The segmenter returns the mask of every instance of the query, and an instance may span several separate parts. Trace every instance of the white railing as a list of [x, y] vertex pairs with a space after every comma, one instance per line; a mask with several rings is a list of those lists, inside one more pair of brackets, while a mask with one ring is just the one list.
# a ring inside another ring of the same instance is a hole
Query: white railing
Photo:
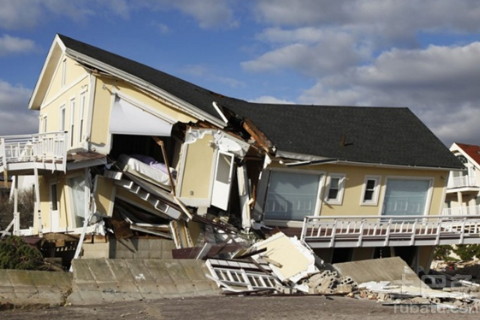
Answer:
[[479, 187], [476, 183], [476, 179], [473, 177], [466, 175], [467, 176], [454, 177], [450, 177], [447, 186], [447, 188], [451, 188], [470, 187]]
[[477, 206], [463, 206], [448, 208], [444, 208], [442, 212], [442, 215], [449, 216], [472, 215], [480, 215], [480, 205], [475, 205]]
[[456, 216], [443, 216], [333, 216], [305, 217], [301, 235], [301, 239], [316, 248], [377, 246], [397, 246], [455, 244], [480, 243], [480, 215]]
[[29, 135], [5, 136], [0, 138], [0, 166], [4, 167], [9, 164], [17, 163], [40, 162], [44, 163], [61, 164], [63, 169], [65, 168], [67, 152], [67, 133], [63, 132], [52, 132], [50, 133], [35, 134]]

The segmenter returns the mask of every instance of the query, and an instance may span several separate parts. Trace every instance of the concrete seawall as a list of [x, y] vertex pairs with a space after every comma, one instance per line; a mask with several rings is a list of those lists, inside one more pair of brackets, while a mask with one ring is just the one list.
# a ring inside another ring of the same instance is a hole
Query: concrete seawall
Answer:
[[29, 305], [33, 304], [54, 305], [71, 304], [75, 305], [100, 304], [107, 302], [146, 300], [174, 297], [183, 297], [220, 295], [220, 291], [214, 282], [206, 278], [207, 270], [203, 261], [190, 260], [129, 259], [80, 259], [73, 261], [73, 273], [15, 270], [0, 270], [0, 302], [18, 305]]
[[207, 270], [203, 261], [190, 260], [118, 259], [81, 259], [73, 261], [73, 271], [72, 293], [67, 299], [67, 303], [78, 304], [93, 304], [103, 302], [108, 302], [155, 299], [173, 297], [185, 297], [211, 295], [218, 295], [220, 292], [215, 283], [206, 277]]
[[0, 270], [0, 302], [18, 305], [33, 305], [37, 304], [46, 305], [59, 305], [64, 304], [66, 297], [71, 293], [72, 280], [73, 276], [71, 273], [21, 270]]

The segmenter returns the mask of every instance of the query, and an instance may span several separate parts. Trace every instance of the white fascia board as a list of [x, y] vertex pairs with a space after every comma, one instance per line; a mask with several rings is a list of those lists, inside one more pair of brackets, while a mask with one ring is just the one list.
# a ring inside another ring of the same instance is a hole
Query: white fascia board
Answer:
[[331, 158], [321, 156], [317, 156], [305, 154], [291, 152], [279, 150], [277, 150], [275, 154], [276, 157], [284, 158], [302, 161], [319, 161], [331, 159]]
[[[372, 167], [377, 167], [393, 169], [405, 169], [426, 170], [445, 171], [462, 170], [460, 169], [437, 167], [420, 166], [410, 165], [398, 165], [378, 163], [369, 163], [341, 160], [332, 161], [334, 160], [323, 163], [325, 164], [333, 164], [331, 163], [346, 165], [350, 165]], [[333, 159], [332, 158], [289, 152], [278, 150], [276, 153], [276, 157], [291, 159], [299, 160], [299, 162], [304, 161], [306, 162], [313, 161], [311, 162], [327, 160]], [[322, 163], [314, 163], [311, 165], [321, 165]], [[308, 165], [307, 163], [304, 165]]]
[[[33, 110], [37, 110], [34, 106], [34, 97], [39, 93], [39, 89], [41, 82], [45, 75], [47, 69], [50, 65], [51, 60], [58, 46], [61, 51], [61, 52], [65, 52], [66, 48], [63, 43], [60, 39], [58, 35], [56, 35], [52, 44], [50, 48], [46, 59], [36, 83], [32, 94], [28, 104], [28, 109]], [[39, 110], [40, 106], [38, 106]]]
[[360, 166], [377, 167], [393, 169], [405, 169], [422, 170], [443, 171], [448, 171], [457, 170], [459, 169], [440, 167], [419, 166], [415, 165], [395, 165], [391, 164], [373, 163], [366, 163], [350, 161], [342, 161], [340, 160], [336, 163], [340, 164]]
[[106, 71], [109, 73], [135, 85], [143, 89], [153, 93], [159, 96], [172, 105], [172, 106], [193, 116], [200, 120], [207, 121], [221, 128], [224, 128], [225, 124], [221, 119], [216, 118], [200, 109], [184, 101], [162, 89], [152, 85], [145, 81], [128, 73], [113, 67], [108, 64], [99, 61], [88, 56], [67, 48], [66, 51], [67, 56], [79, 61]]

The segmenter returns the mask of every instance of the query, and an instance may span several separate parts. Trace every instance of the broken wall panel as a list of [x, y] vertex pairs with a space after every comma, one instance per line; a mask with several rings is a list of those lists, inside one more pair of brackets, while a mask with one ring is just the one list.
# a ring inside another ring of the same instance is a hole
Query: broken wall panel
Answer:
[[179, 175], [177, 183], [177, 194], [184, 204], [197, 207], [208, 207], [210, 204], [210, 197], [211, 183], [213, 175], [215, 148], [213, 144], [213, 136], [209, 134], [205, 135], [191, 143], [187, 143], [182, 146], [182, 155], [179, 170]]
[[256, 243], [250, 248], [253, 250], [261, 250], [266, 248], [266, 251], [251, 257], [258, 262], [263, 261], [267, 261], [271, 267], [274, 274], [282, 281], [290, 281], [294, 283], [307, 276], [318, 272], [319, 271], [315, 264], [316, 262], [315, 256], [312, 250], [305, 246], [295, 237], [291, 238], [280, 232], [267, 239]]

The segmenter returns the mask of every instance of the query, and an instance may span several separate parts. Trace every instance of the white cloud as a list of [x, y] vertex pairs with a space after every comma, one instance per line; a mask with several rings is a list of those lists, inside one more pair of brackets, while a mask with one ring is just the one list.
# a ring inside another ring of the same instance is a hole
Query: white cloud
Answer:
[[480, 138], [480, 126], [473, 119], [480, 119], [480, 90], [478, 90], [478, 79], [480, 79], [480, 68], [473, 67], [480, 64], [480, 43], [473, 43], [465, 46], [447, 47], [431, 46], [422, 50], [402, 50], [396, 49], [383, 53], [371, 65], [354, 67], [342, 74], [330, 75], [322, 78], [311, 88], [305, 91], [299, 99], [302, 103], [345, 105], [401, 106], [410, 108], [444, 141], [448, 144], [454, 140], [475, 143], [474, 139]]
[[[316, 43], [312, 44], [299, 41], [295, 43], [285, 45], [267, 52], [257, 58], [242, 63], [242, 67], [249, 71], [259, 72], [264, 71], [276, 70], [284, 68], [292, 68], [310, 76], [317, 77], [330, 72], [340, 72], [345, 69], [358, 63], [365, 56], [361, 49], [357, 48], [355, 40], [349, 35], [344, 33], [326, 32], [320, 32], [315, 36]], [[276, 30], [273, 34], [268, 32], [263, 36], [279, 40], [291, 38], [292, 34]], [[314, 37], [313, 34], [309, 32], [310, 37], [307, 36], [312, 41]], [[302, 34], [306, 36], [303, 32], [300, 32], [295, 35]], [[299, 36], [304, 39], [306, 37]]]
[[201, 1], [183, 0], [177, 0], [173, 2], [173, 6], [174, 6], [183, 12], [192, 16], [199, 22], [200, 27], [208, 29], [209, 28], [220, 26], [229, 27], [236, 27], [239, 21], [235, 21], [233, 11], [229, 5], [229, 1], [221, 0], [205, 0]]
[[421, 1], [413, 0], [392, 1], [378, 0], [340, 0], [336, 1], [324, 0], [259, 0], [255, 9], [258, 20], [268, 24], [296, 26], [314, 25], [323, 27], [335, 25], [348, 27], [352, 29], [358, 29], [393, 37], [403, 34], [414, 34], [418, 29], [429, 30], [450, 29], [456, 31], [478, 31], [480, 27], [480, 8], [476, 1], [468, 0], [425, 0]]
[[261, 96], [257, 98], [250, 101], [253, 102], [258, 103], [275, 104], [294, 104], [295, 102], [285, 99], [281, 99], [271, 96]]
[[3, 35], [0, 39], [0, 56], [16, 53], [28, 52], [34, 49], [35, 45], [33, 41], [28, 39], [22, 39], [17, 37], [13, 37], [8, 35]]
[[44, 19], [52, 19], [51, 15], [62, 16], [67, 17], [77, 22], [85, 21], [94, 16], [111, 16], [129, 19], [132, 12], [145, 10], [156, 11], [178, 10], [183, 13], [192, 17], [197, 21], [200, 27], [206, 29], [216, 27], [236, 27], [238, 24], [234, 17], [234, 13], [231, 7], [231, 1], [217, 0], [205, 0], [201, 1], [183, 0], [169, 1], [171, 0], [140, 0], [136, 1], [116, 0], [78, 0], [74, 1], [56, 0], [0, 0], [0, 28], [9, 29], [16, 29], [31, 28], [41, 24]]
[[30, 111], [27, 107], [29, 98], [31, 94], [31, 90], [18, 86], [13, 86], [7, 82], [0, 80], [0, 117], [2, 124], [0, 127], [0, 135], [22, 134], [29, 133], [33, 133], [38, 131], [38, 113]]

